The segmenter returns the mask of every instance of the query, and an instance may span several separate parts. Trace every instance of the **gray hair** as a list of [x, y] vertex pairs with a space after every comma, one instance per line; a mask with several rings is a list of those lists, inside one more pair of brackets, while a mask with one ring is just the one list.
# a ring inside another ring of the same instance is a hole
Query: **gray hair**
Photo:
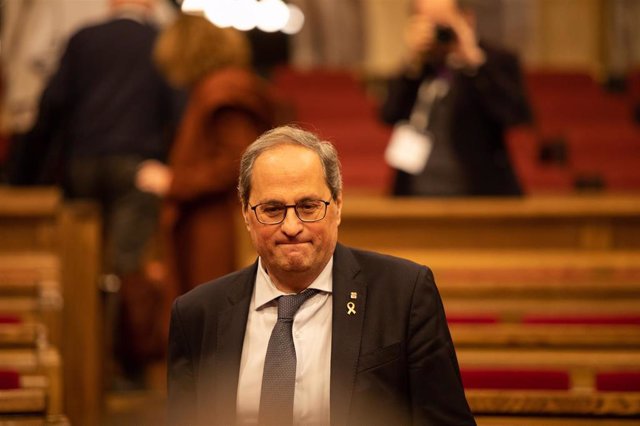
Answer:
[[244, 209], [248, 205], [251, 189], [251, 182], [253, 166], [258, 156], [268, 150], [278, 146], [287, 144], [300, 146], [310, 149], [320, 157], [326, 183], [331, 192], [332, 197], [335, 201], [342, 191], [342, 181], [341, 168], [336, 149], [330, 142], [321, 140], [313, 133], [294, 126], [287, 125], [275, 128], [264, 133], [245, 150], [241, 160], [238, 187], [238, 194]]

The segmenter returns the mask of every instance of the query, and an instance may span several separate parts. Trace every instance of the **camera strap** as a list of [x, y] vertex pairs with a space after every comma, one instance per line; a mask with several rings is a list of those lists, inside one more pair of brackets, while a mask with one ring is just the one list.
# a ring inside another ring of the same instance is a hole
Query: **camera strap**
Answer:
[[445, 78], [441, 77], [435, 77], [437, 78], [424, 80], [420, 85], [415, 103], [410, 116], [409, 123], [417, 129], [425, 130], [428, 128], [434, 104], [441, 99], [445, 97], [449, 90], [449, 83]]
[[434, 141], [428, 127], [434, 104], [448, 94], [449, 84], [445, 78], [437, 77], [437, 78], [424, 80], [419, 87], [416, 101], [414, 105], [408, 122], [399, 123], [395, 126], [385, 153], [385, 160], [390, 166], [410, 174], [418, 175], [424, 170], [433, 149]]

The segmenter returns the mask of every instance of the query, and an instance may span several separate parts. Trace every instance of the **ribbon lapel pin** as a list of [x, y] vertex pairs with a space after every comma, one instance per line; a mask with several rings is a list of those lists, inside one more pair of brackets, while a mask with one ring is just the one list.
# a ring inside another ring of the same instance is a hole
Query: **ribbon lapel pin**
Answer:
[[[355, 306], [355, 302], [351, 301], [347, 303], [347, 314], [350, 315], [355, 315], [356, 313]], [[351, 292], [350, 293], [350, 299], [352, 300], [356, 300], [357, 298], [357, 292], [353, 291]]]

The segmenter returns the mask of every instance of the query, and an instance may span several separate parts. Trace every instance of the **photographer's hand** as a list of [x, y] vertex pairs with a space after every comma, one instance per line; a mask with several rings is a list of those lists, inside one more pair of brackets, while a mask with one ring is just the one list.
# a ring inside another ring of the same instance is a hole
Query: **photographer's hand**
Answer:
[[478, 44], [474, 29], [465, 16], [461, 14], [457, 14], [451, 20], [449, 24], [456, 34], [456, 42], [453, 46], [449, 58], [449, 62], [454, 66], [460, 68], [465, 68], [475, 70], [485, 62], [485, 54]]

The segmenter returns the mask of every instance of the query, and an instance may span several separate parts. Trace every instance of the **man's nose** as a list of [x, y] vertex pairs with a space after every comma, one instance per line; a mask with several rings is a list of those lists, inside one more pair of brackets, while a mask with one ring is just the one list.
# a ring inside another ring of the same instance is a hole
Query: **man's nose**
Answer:
[[284, 220], [281, 224], [281, 228], [283, 233], [287, 235], [292, 236], [296, 235], [302, 231], [303, 227], [303, 223], [298, 217], [293, 206], [288, 207]]

